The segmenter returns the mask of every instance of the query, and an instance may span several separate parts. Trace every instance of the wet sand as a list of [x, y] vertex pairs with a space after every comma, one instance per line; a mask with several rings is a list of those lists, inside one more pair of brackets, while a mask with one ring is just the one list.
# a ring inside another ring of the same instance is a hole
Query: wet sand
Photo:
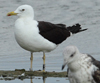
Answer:
[[67, 77], [67, 72], [58, 72], [52, 71], [54, 72], [46, 72], [48, 71], [44, 72], [40, 71], [41, 70], [37, 71], [25, 71], [25, 69], [15, 69], [15, 71], [0, 71], [0, 77], [3, 77], [1, 78], [0, 79], [1, 80], [8, 80], [21, 79], [21, 80], [26, 79], [30, 79], [30, 77], [35, 77], [35, 76], [47, 78], [45, 77]]

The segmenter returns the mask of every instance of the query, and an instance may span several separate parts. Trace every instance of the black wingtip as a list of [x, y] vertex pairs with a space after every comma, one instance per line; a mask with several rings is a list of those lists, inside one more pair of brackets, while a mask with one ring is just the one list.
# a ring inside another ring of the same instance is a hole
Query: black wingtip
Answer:
[[80, 32], [88, 30], [88, 28], [84, 29], [83, 29], [78, 32]]
[[72, 26], [80, 26], [78, 27], [82, 26], [78, 23]]
[[78, 23], [72, 26], [67, 27], [68, 30], [74, 34], [78, 33], [79, 32], [86, 31], [88, 29], [86, 28], [87, 29], [82, 29], [81, 25]]

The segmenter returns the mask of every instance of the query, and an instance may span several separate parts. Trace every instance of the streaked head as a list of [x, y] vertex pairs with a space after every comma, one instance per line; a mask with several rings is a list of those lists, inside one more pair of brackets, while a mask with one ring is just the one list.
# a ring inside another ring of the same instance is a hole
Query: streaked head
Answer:
[[18, 7], [15, 11], [11, 12], [8, 13], [7, 16], [18, 15], [20, 17], [33, 17], [34, 16], [34, 12], [32, 6], [28, 5], [22, 5]]
[[68, 46], [64, 49], [63, 53], [64, 63], [62, 66], [62, 71], [66, 65], [68, 65], [76, 60], [77, 60], [79, 53], [78, 48], [75, 46]]

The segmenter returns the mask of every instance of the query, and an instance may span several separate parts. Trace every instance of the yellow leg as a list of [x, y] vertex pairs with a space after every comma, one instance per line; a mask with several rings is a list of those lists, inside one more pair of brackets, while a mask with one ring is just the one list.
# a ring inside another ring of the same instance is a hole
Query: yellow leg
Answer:
[[33, 83], [32, 77], [31, 79], [31, 83]]
[[30, 83], [33, 83], [32, 76], [30, 76]]
[[45, 72], [45, 60], [46, 56], [45, 58], [45, 52], [43, 52], [43, 72]]
[[33, 71], [32, 67], [33, 59], [33, 53], [31, 51], [31, 55], [30, 60], [31, 60], [30, 71]]

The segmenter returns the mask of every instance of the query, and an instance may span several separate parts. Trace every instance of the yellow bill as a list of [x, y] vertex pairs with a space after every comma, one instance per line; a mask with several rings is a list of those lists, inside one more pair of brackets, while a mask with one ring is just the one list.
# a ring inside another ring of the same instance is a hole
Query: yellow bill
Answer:
[[6, 15], [8, 16], [17, 15], [17, 12], [16, 14], [13, 10], [12, 12], [10, 12]]

